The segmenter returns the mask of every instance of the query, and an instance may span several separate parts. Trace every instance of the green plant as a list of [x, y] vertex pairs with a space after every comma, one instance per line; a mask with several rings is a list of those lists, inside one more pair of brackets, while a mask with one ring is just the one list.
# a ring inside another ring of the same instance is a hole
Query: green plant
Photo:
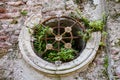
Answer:
[[102, 16], [103, 24], [106, 24], [108, 15], [104, 12], [103, 11]]
[[[49, 37], [51, 36], [51, 32], [49, 27], [47, 26], [40, 25], [36, 25], [33, 29], [33, 31], [34, 31], [32, 35], [33, 35], [35, 39], [33, 43], [35, 51], [39, 54], [44, 56], [41, 56], [46, 60], [52, 62], [59, 61], [59, 60], [64, 62], [74, 59], [76, 51], [72, 49], [68, 49], [64, 48], [64, 44], [60, 44], [60, 48], [61, 48], [59, 52], [54, 50], [48, 50], [44, 53], [45, 48], [46, 50], [46, 43], [44, 39], [46, 35]], [[52, 45], [55, 47], [53, 48], [57, 48], [58, 46], [58, 44], [56, 43]], [[50, 44], [54, 42], [50, 40], [48, 40], [47, 43], [51, 43]], [[28, 31], [31, 33], [31, 32], [29, 29]], [[45, 54], [42, 54], [43, 53]]]
[[106, 77], [106, 80], [109, 80], [108, 74], [106, 69], [103, 69], [102, 72], [104, 77]]
[[84, 16], [82, 16], [81, 19], [84, 23], [84, 24], [86, 27], [89, 26], [90, 21]]
[[[104, 19], [106, 19], [106, 15], [103, 15], [103, 19], [99, 20], [91, 21], [84, 16], [82, 16], [81, 11], [78, 9], [76, 9], [76, 11], [70, 14], [70, 16], [75, 18], [79, 21], [84, 23], [86, 30], [83, 32], [78, 32], [79, 35], [82, 36], [83, 40], [87, 41], [91, 36], [91, 33], [96, 31], [100, 31], [103, 32], [104, 25], [105, 23]], [[104, 32], [104, 34], [105, 34], [105, 33]]]
[[78, 9], [76, 9], [75, 12], [74, 12], [68, 15], [75, 18], [81, 22], [82, 21], [86, 27], [88, 27], [90, 22], [86, 17], [82, 15], [80, 10]]
[[104, 69], [107, 69], [109, 64], [108, 60], [108, 56], [105, 56], [104, 60], [104, 64], [102, 65], [106, 68]]
[[109, 34], [107, 32], [103, 31], [102, 34], [103, 37], [105, 37]]
[[75, 53], [76, 51], [72, 49], [61, 48], [60, 52], [55, 52], [51, 51], [51, 52], [46, 54], [49, 54], [43, 58], [51, 62], [58, 61], [66, 61], [64, 62], [74, 59], [75, 55]]
[[24, 16], [25, 16], [29, 13], [25, 10], [24, 10], [20, 12], [22, 13], [21, 14]]
[[95, 20], [97, 21], [93, 21], [89, 23], [90, 28], [94, 31], [103, 31], [103, 27], [104, 25], [102, 20]]
[[35, 26], [33, 30], [34, 30], [33, 37], [34, 35], [35, 40], [33, 44], [35, 48], [35, 49], [38, 53], [42, 53], [45, 49], [46, 45], [45, 40], [41, 40], [45, 37], [45, 34], [48, 34], [49, 28], [50, 27], [45, 27], [41, 25], [36, 25], [38, 26]]
[[103, 42], [100, 42], [99, 45], [101, 47], [103, 47], [107, 45]]
[[109, 80], [108, 74], [107, 70], [109, 65], [108, 56], [106, 55], [104, 59], [104, 64], [103, 65], [105, 69], [102, 71], [104, 76], [108, 79], [106, 80]]
[[61, 60], [65, 61], [70, 60], [74, 58], [75, 50], [71, 49], [60, 48], [62, 49], [60, 50], [62, 51], [58, 52], [58, 56], [60, 56]]
[[17, 24], [19, 22], [15, 19], [14, 18], [11, 22], [11, 24]]
[[86, 29], [85, 32], [78, 31], [78, 33], [82, 38], [84, 41], [87, 41], [91, 36], [92, 29]]

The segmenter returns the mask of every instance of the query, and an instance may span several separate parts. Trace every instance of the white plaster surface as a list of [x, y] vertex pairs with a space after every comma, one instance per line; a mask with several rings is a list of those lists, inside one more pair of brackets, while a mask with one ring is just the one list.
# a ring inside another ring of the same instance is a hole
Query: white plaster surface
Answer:
[[[72, 61], [71, 64], [68, 63], [65, 65], [70, 64], [67, 67], [71, 69], [70, 71], [57, 71], [59, 72], [53, 71], [58, 68], [52, 68], [56, 66], [50, 64], [50, 66], [48, 66], [48, 62], [43, 61], [38, 57], [35, 54], [32, 50], [29, 49], [32, 47], [28, 45], [30, 45], [29, 40], [30, 42], [30, 35], [26, 32], [27, 30], [26, 26], [32, 28], [34, 24], [34, 22], [38, 22], [42, 16], [43, 20], [53, 15], [57, 15], [55, 14], [59, 11], [62, 13], [59, 13], [65, 15], [67, 14], [76, 8], [76, 4], [75, 6], [72, 1], [73, 0], [67, 1], [67, 9], [71, 9], [67, 11], [64, 8], [64, 4], [63, 0], [54, 0], [53, 1], [54, 4], [57, 1], [60, 3], [61, 3], [59, 7], [54, 7], [58, 4], [57, 3], [53, 5], [53, 4], [50, 5], [48, 3], [51, 3], [47, 0], [46, 1], [46, 5], [48, 5], [50, 6], [41, 10], [42, 13], [44, 13], [41, 17], [41, 13], [36, 15], [30, 16], [29, 14], [29, 19], [34, 21], [32, 22], [33, 21], [28, 22], [30, 21], [28, 20], [24, 22], [26, 23], [20, 26], [25, 28], [21, 31], [21, 35], [19, 37], [20, 44], [21, 52], [23, 52], [24, 53], [17, 52], [15, 53], [18, 53], [13, 55], [17, 55], [17, 59], [10, 61], [11, 60], [7, 60], [8, 56], [9, 55], [4, 56], [4, 58], [0, 59], [2, 63], [0, 63], [0, 66], [4, 64], [4, 63], [9, 64], [5, 66], [8, 66], [12, 64], [13, 64], [11, 68], [9, 68], [12, 72], [12, 69], [14, 73], [13, 74], [14, 79], [12, 80], [86, 80], [82, 78], [84, 77], [79, 77], [79, 72], [85, 68], [87, 67], [84, 65], [88, 65], [94, 58], [96, 53], [97, 48], [98, 50], [98, 45], [100, 41], [101, 33], [94, 33], [95, 37], [96, 38], [90, 41], [96, 41], [95, 42], [95, 43], [93, 42], [94, 46], [92, 46], [92, 49], [88, 43], [88, 49], [87, 47], [85, 52], [87, 55], [85, 56], [89, 55], [89, 58], [86, 59], [84, 63], [83, 61], [83, 64], [81, 59], [75, 60], [77, 61]], [[89, 4], [87, 5], [85, 5], [85, 9], [86, 13], [90, 14], [90, 19], [93, 20], [100, 19], [102, 13], [101, 9], [102, 10], [100, 6], [94, 10], [89, 11], [90, 9]], [[47, 73], [51, 73], [51, 71], [50, 71], [47, 70], [48, 67], [51, 70], [52, 70], [52, 74], [55, 73], [59, 74], [63, 74], [63, 75], [54, 75], [54, 78], [53, 75], [50, 75], [43, 73], [42, 70]], [[67, 73], [70, 72], [72, 71], [75, 73], [70, 73], [69, 75], [65, 75], [63, 73]], [[39, 14], [39, 19], [34, 18], [31, 17], [35, 16], [35, 17], [38, 16]], [[69, 66], [74, 66], [72, 70]], [[78, 60], [81, 60], [81, 65], [78, 64], [80, 64]], [[66, 67], [62, 66], [61, 66], [60, 70], [61, 69]], [[45, 4], [43, 0], [41, 4]], [[30, 1], [28, 5], [32, 4], [33, 5]], [[90, 53], [91, 52], [93, 53], [91, 56]], [[78, 69], [81, 67], [81, 70]], [[29, 35], [28, 37], [25, 35]], [[35, 60], [32, 58], [36, 58]], [[83, 56], [84, 54], [80, 55]], [[97, 4], [97, 2], [94, 3]], [[38, 12], [34, 13], [35, 14]], [[23, 44], [26, 43], [28, 44]], [[40, 60], [41, 62], [38, 61]], [[46, 6], [44, 5], [44, 7]], [[89, 54], [87, 54], [88, 52]], [[19, 54], [19, 58], [18, 56]], [[6, 56], [6, 60], [5, 58]], [[79, 58], [81, 58], [80, 56]], [[100, 36], [97, 36], [98, 35]], [[6, 62], [7, 61], [9, 62]], [[75, 66], [74, 65], [77, 65]]]

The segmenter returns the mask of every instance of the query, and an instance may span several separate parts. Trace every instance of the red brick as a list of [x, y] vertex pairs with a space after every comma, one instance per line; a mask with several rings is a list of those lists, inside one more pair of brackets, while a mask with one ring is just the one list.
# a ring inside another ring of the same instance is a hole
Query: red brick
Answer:
[[0, 13], [5, 13], [6, 11], [6, 9], [2, 7], [0, 7]]

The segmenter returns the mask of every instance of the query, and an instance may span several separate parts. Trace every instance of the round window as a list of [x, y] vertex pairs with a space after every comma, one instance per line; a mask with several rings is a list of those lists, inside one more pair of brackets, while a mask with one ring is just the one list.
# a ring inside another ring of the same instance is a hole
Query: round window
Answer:
[[84, 49], [85, 45], [85, 42], [80, 34], [78, 34], [79, 32], [83, 33], [84, 31], [84, 27], [76, 20], [72, 18], [64, 16], [60, 17], [53, 17], [46, 20], [40, 24], [36, 25], [33, 29], [33, 35], [34, 39], [33, 44], [34, 50], [37, 55], [43, 59], [49, 62], [52, 62], [53, 63], [57, 61], [57, 62], [59, 61], [63, 63], [66, 62], [68, 62], [78, 57], [83, 49]]
[[[39, 14], [35, 14], [28, 18], [23, 26], [23, 27], [19, 36], [19, 46], [22, 56], [23, 54], [23, 60], [24, 58], [26, 62], [36, 69], [43, 72], [50, 74], [57, 74], [62, 75], [66, 74], [80, 70], [80, 71], [84, 69], [94, 58], [98, 49], [100, 40], [101, 38], [101, 33], [99, 32], [95, 32], [91, 33], [91, 37], [89, 40], [85, 41], [83, 40], [83, 36], [80, 34], [78, 33], [83, 33], [84, 35], [85, 28], [75, 19], [68, 17], [64, 16], [60, 17], [53, 17], [43, 21], [43, 22], [40, 23], [41, 18]], [[39, 25], [34, 25], [37, 24]]]

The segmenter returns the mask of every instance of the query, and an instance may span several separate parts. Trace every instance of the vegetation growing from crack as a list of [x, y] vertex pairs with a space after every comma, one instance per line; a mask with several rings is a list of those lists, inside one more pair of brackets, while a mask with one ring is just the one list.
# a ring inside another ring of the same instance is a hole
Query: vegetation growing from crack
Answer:
[[25, 16], [29, 13], [25, 10], [23, 10], [22, 12], [21, 10], [21, 15]]
[[[91, 37], [91, 33], [93, 32], [100, 31], [102, 34], [102, 38], [100, 43], [99, 44], [100, 48], [102, 49], [104, 50], [106, 48], [103, 49], [104, 48], [102, 47], [106, 47], [105, 40], [108, 34], [108, 33], [104, 31], [104, 27], [106, 23], [107, 19], [107, 17], [104, 13], [103, 15], [103, 18], [99, 20], [91, 21], [86, 18], [80, 14], [82, 13], [77, 9], [75, 13], [70, 14], [70, 16], [71, 16], [77, 19], [82, 22], [83, 22], [83, 25], [85, 25], [86, 31], [82, 33], [78, 33], [83, 36], [83, 40], [87, 40], [86, 41]], [[107, 70], [109, 65], [108, 59], [108, 55], [106, 55], [104, 59], [104, 64], [103, 65], [105, 69], [102, 71], [104, 76], [109, 80], [108, 74]]]
[[[38, 55], [43, 55], [41, 57], [46, 60], [50, 62], [61, 61], [66, 62], [71, 60], [75, 58], [76, 55], [75, 54], [77, 51], [73, 49], [68, 49], [64, 48], [64, 44], [61, 44], [60, 47], [60, 51], [50, 50], [48, 50], [44, 53], [44, 52], [46, 48], [46, 44], [45, 40], [43, 40], [47, 34], [47, 38], [48, 37], [52, 36], [50, 31], [50, 27], [41, 25], [38, 25], [34, 27], [33, 30], [34, 31], [32, 35], [33, 35], [35, 39], [33, 43], [34, 48], [37, 54], [38, 52]], [[48, 40], [48, 43], [52, 43], [54, 41]], [[52, 45], [55, 47], [57, 47], [57, 44]], [[43, 52], [44, 54], [42, 54]]]
[[[83, 33], [79, 32], [77, 33], [80, 34], [82, 36], [83, 40], [87, 41], [91, 36], [91, 33], [94, 32], [99, 31], [103, 32], [104, 30], [103, 31], [104, 27], [104, 19], [97, 20], [93, 21], [88, 20], [84, 15], [83, 17], [79, 9], [75, 9], [77, 10], [69, 15], [74, 18], [75, 18], [79, 21], [82, 22], [86, 29]], [[101, 45], [103, 45], [102, 42]], [[105, 17], [104, 15], [103, 18]]]
[[105, 56], [104, 61], [104, 65], [105, 69], [107, 69], [109, 64], [108, 63], [108, 56]]
[[17, 24], [18, 23], [17, 19], [13, 19], [11, 22], [11, 24]]
[[104, 47], [105, 45], [105, 43], [101, 41], [99, 44], [100, 47]]
[[108, 60], [108, 56], [106, 55], [104, 59], [104, 64], [103, 65], [105, 69], [102, 71], [103, 75], [108, 79], [106, 80], [109, 80], [107, 71], [109, 64]]
[[104, 41], [105, 41], [106, 37], [108, 34], [107, 32], [103, 31], [102, 32], [102, 38], [100, 43], [99, 44], [100, 47], [105, 47], [106, 45]]

